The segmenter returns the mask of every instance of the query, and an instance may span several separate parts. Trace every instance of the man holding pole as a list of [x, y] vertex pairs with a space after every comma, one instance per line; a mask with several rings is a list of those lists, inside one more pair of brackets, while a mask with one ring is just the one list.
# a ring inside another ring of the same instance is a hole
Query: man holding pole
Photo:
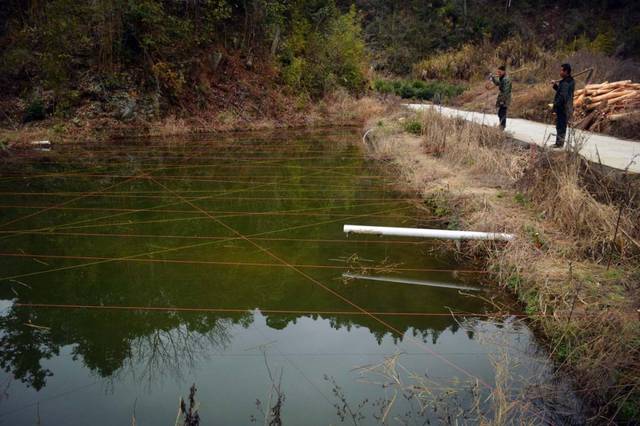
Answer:
[[573, 112], [573, 100], [575, 88], [575, 81], [571, 75], [572, 71], [570, 64], [566, 63], [561, 65], [560, 70], [560, 74], [561, 80], [557, 81], [553, 81], [553, 88], [556, 93], [554, 98], [553, 109], [556, 115], [556, 137], [555, 148], [562, 148], [564, 145], [568, 123], [572, 116]]
[[499, 93], [496, 102], [496, 107], [498, 111], [498, 115], [500, 122], [500, 126], [503, 131], [506, 127], [507, 111], [511, 101], [511, 96], [512, 86], [510, 78], [506, 74], [506, 66], [499, 66], [496, 72], [496, 75], [490, 74], [490, 81], [499, 88]]

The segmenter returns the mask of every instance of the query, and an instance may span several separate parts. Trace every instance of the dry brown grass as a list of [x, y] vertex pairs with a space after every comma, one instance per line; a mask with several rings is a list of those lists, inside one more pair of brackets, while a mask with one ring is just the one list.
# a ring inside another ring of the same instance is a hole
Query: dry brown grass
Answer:
[[355, 97], [343, 91], [337, 91], [316, 102], [292, 98], [269, 113], [248, 107], [244, 109], [230, 105], [221, 110], [215, 108], [200, 110], [193, 114], [189, 113], [184, 116], [173, 114], [154, 121], [146, 121], [141, 118], [126, 123], [111, 117], [99, 117], [76, 123], [61, 119], [54, 118], [15, 129], [0, 129], [0, 141], [3, 145], [22, 144], [30, 141], [46, 139], [55, 143], [74, 142], [91, 140], [107, 141], [111, 139], [144, 136], [163, 137], [178, 136], [199, 133], [310, 128], [333, 126], [360, 126], [370, 117], [386, 113], [397, 106], [393, 99], [384, 100], [370, 96]]
[[149, 129], [149, 135], [156, 136], [169, 136], [193, 133], [235, 131], [247, 131], [268, 130], [286, 128], [308, 128], [328, 126], [341, 126], [360, 125], [371, 117], [382, 114], [394, 107], [393, 103], [373, 97], [365, 96], [357, 98], [343, 91], [336, 91], [316, 103], [303, 102], [296, 104], [292, 101], [289, 109], [278, 116], [268, 117], [231, 110], [204, 112], [187, 119], [170, 116], [152, 124]]
[[[640, 80], [640, 64], [632, 61], [612, 58], [601, 53], [585, 50], [572, 53], [536, 51], [529, 55], [519, 51], [525, 44], [520, 45], [509, 41], [496, 47], [496, 52], [485, 50], [485, 55], [467, 55], [465, 60], [477, 62], [474, 69], [483, 65], [487, 72], [499, 63], [498, 58], [511, 54], [516, 59], [511, 59], [512, 66], [510, 75], [513, 81], [513, 99], [509, 112], [509, 116], [544, 122], [552, 122], [553, 118], [548, 104], [552, 102], [554, 93], [548, 81], [558, 78], [558, 68], [561, 63], [567, 62], [572, 64], [575, 73], [593, 67], [592, 82], [615, 81], [629, 79], [636, 81]], [[452, 103], [465, 109], [495, 113], [495, 99], [497, 95], [497, 88], [485, 89], [485, 81], [480, 80], [483, 75], [477, 73], [473, 76], [469, 76], [469, 89], [457, 98]], [[637, 138], [640, 122], [638, 117], [628, 117], [603, 129], [603, 133], [632, 139]], [[577, 88], [584, 87], [588, 73], [577, 77]], [[447, 78], [447, 72], [442, 72], [441, 76], [432, 78]], [[490, 58], [486, 66], [482, 63], [486, 58]]]
[[[610, 180], [607, 191], [602, 173], [595, 179], [586, 177], [585, 163], [572, 153], [550, 153], [516, 148], [496, 129], [444, 118], [433, 111], [417, 115], [408, 113], [391, 117], [375, 128], [368, 140], [372, 155], [387, 162], [400, 176], [399, 183], [404, 188], [422, 194], [435, 211], [456, 219], [454, 224], [465, 229], [516, 233], [517, 239], [504, 245], [482, 242], [464, 243], [461, 254], [487, 263], [497, 282], [517, 295], [535, 325], [548, 340], [551, 354], [568, 371], [573, 371], [579, 394], [594, 406], [594, 422], [602, 422], [608, 416], [629, 416], [640, 399], [640, 327], [637, 310], [640, 306], [640, 270], [638, 266], [639, 247], [631, 239], [638, 240], [638, 204], [620, 195], [620, 181]], [[421, 135], [411, 135], [404, 131], [407, 122], [420, 122]], [[629, 204], [622, 212], [617, 237], [613, 241], [620, 203]]]

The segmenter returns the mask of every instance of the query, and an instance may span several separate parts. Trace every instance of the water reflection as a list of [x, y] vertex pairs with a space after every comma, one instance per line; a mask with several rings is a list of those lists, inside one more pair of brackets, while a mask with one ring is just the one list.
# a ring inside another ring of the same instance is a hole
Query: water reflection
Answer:
[[[240, 314], [220, 314], [189, 312], [150, 312], [142, 310], [112, 311], [101, 309], [82, 309], [36, 308], [12, 306], [0, 318], [0, 366], [16, 379], [37, 390], [41, 389], [55, 372], [43, 366], [43, 361], [60, 355], [62, 347], [71, 346], [73, 362], [80, 362], [101, 378], [113, 378], [123, 374], [124, 370], [150, 385], [168, 375], [177, 380], [213, 354], [225, 352], [234, 336], [230, 329], [236, 325], [246, 329], [252, 326], [257, 311]], [[395, 345], [400, 344], [406, 335], [434, 345], [443, 331], [456, 334], [461, 326], [452, 317], [392, 319], [393, 326], [402, 330], [403, 336], [396, 335], [375, 320], [364, 315], [306, 315], [260, 314], [269, 329], [282, 330], [297, 323], [302, 317], [315, 321], [326, 320], [332, 329], [350, 331], [354, 328], [366, 329], [379, 346], [385, 338], [391, 339]], [[464, 330], [470, 340], [474, 338], [473, 330]]]

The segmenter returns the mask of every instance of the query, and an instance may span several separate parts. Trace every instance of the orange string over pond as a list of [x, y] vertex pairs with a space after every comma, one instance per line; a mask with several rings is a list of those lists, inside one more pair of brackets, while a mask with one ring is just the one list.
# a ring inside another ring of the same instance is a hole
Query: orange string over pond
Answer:
[[[66, 255], [28, 253], [16, 253], [0, 252], [0, 257], [13, 257], [24, 258], [47, 259], [86, 260], [104, 260], [128, 262], [155, 263], [180, 264], [208, 265], [231, 266], [260, 267], [294, 267], [306, 269], [328, 269], [337, 270], [352, 269], [356, 270], [363, 269], [370, 271], [426, 272], [461, 273], [485, 274], [490, 272], [485, 270], [463, 269], [416, 268], [406, 268], [391, 266], [374, 266], [350, 265], [345, 262], [345, 265], [295, 264], [293, 263], [285, 265], [281, 263], [253, 262], [214, 261], [183, 259], [163, 259], [131, 258], [100, 256]], [[0, 280], [10, 279], [8, 277], [0, 277]], [[235, 237], [234, 240], [244, 240], [240, 237]]]

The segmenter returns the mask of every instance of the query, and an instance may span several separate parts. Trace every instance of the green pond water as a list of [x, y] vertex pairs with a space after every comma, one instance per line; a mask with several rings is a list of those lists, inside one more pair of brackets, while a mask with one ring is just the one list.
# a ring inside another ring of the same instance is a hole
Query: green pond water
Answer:
[[[451, 417], [464, 425], [478, 422], [478, 413], [492, 417], [491, 389], [506, 386], [510, 398], [524, 401], [523, 416], [538, 424], [580, 422], [578, 405], [566, 383], [557, 379], [527, 326], [513, 318], [490, 319], [482, 315], [496, 310], [487, 300], [498, 295], [480, 284], [481, 275], [435, 252], [440, 242], [343, 235], [343, 224], [420, 227], [437, 227], [443, 224], [417, 209], [408, 195], [394, 191], [393, 175], [364, 156], [357, 132], [341, 131], [205, 137], [194, 140], [139, 140], [99, 146], [67, 145], [45, 152], [21, 152], [0, 161], [0, 424], [101, 425], [132, 424], [133, 415], [139, 425], [174, 424], [179, 400], [195, 382], [202, 424], [236, 425], [260, 423], [276, 382], [284, 395], [282, 418], [285, 425], [327, 425], [354, 422], [344, 404], [345, 400], [359, 424], [409, 424], [440, 423]], [[509, 371], [507, 382], [496, 381], [496, 369]]]

